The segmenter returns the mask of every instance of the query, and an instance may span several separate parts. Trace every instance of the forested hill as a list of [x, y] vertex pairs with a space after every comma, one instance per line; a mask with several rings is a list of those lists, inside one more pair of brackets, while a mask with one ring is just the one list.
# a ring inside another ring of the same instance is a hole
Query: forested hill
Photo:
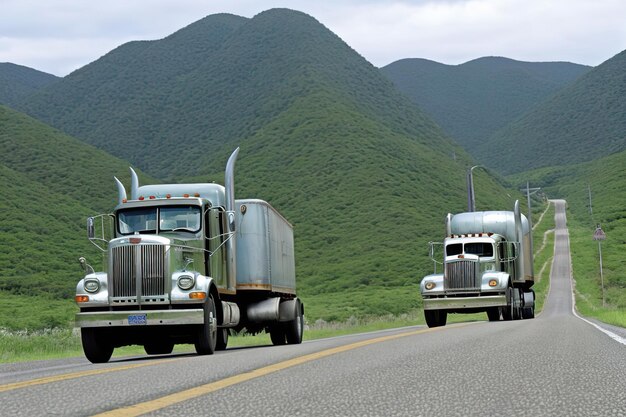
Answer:
[[[161, 177], [201, 174], [221, 165], [221, 146], [230, 149], [243, 139], [256, 133], [300, 98], [317, 91], [329, 90], [349, 100], [355, 110], [399, 133], [414, 135], [430, 131], [420, 139], [437, 145], [438, 129], [403, 98], [378, 71], [335, 35], [314, 19], [302, 13], [284, 9], [273, 9], [249, 19], [223, 14], [209, 16], [162, 40], [125, 44], [87, 66], [78, 70], [44, 91], [20, 105], [20, 109], [68, 133], [132, 162], [151, 174]], [[177, 163], [173, 164], [163, 155], [176, 155]]]
[[[26, 326], [31, 327], [67, 325], [74, 308], [73, 297], [75, 286], [83, 273], [76, 260], [84, 255], [96, 268], [100, 267], [101, 253], [86, 240], [85, 221], [87, 216], [111, 211], [117, 202], [117, 193], [112, 174], [117, 174], [128, 184], [128, 163], [113, 157], [100, 150], [68, 136], [27, 116], [0, 105], [0, 211], [2, 218], [0, 225], [0, 239], [2, 246], [0, 253], [0, 297], [2, 301], [0, 327]], [[16, 310], [15, 302], [26, 306], [43, 301], [50, 308]], [[144, 181], [155, 181], [140, 173]], [[18, 302], [16, 297], [27, 297]], [[65, 310], [69, 315], [62, 315]]]
[[[626, 149], [626, 51], [623, 51], [582, 76], [572, 84], [566, 87], [544, 101], [522, 117], [496, 133], [483, 143], [478, 150], [485, 163], [503, 173], [515, 173], [535, 168], [576, 163], [599, 158]], [[500, 149], [515, 149], [515, 152], [502, 152], [498, 158], [489, 158], [495, 146]]]
[[56, 76], [23, 66], [10, 63], [0, 63], [0, 104], [13, 105], [22, 98], [31, 94], [35, 91], [59, 79]]
[[[31, 114], [123, 158], [164, 180], [221, 181], [225, 162], [236, 145], [242, 147], [235, 171], [235, 190], [238, 198], [261, 198], [270, 202], [294, 225], [299, 293], [306, 302], [308, 318], [343, 319], [364, 314], [402, 313], [420, 305], [416, 287], [421, 277], [433, 270], [426, 251], [428, 241], [442, 237], [445, 214], [465, 209], [465, 168], [474, 161], [456, 144], [449, 139], [375, 68], [319, 22], [303, 13], [277, 8], [247, 19], [226, 15], [209, 16], [160, 41], [128, 43], [72, 74], [23, 105]], [[510, 210], [514, 202], [499, 182], [483, 171], [476, 173], [477, 207]], [[171, 60], [150, 55], [147, 50], [183, 54], [189, 42], [195, 49], [180, 68]], [[163, 66], [169, 76], [163, 78], [158, 69]], [[186, 41], [174, 45], [174, 36]]]
[[484, 57], [458, 65], [447, 65], [423, 59], [402, 59], [384, 67], [380, 70], [393, 81], [399, 89], [436, 121], [469, 152], [475, 155], [476, 147], [488, 137], [520, 116], [547, 97], [570, 83], [589, 70], [590, 67], [566, 62], [523, 62], [501, 57]]

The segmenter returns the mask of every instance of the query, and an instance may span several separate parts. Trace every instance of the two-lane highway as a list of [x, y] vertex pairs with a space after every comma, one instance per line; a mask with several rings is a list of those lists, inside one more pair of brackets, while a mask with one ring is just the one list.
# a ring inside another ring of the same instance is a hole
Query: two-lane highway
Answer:
[[556, 200], [556, 240], [550, 292], [543, 313], [533, 320], [469, 323], [428, 330], [423, 326], [306, 342], [301, 345], [232, 349], [209, 356], [184, 355], [134, 359], [90, 366], [85, 360], [51, 361], [0, 366], [0, 415], [92, 415], [102, 413], [110, 415], [251, 415], [272, 416], [281, 415], [394, 416], [469, 416], [547, 415], [552, 416], [626, 416], [626, 346], [573, 315], [569, 241], [565, 220], [565, 202]]

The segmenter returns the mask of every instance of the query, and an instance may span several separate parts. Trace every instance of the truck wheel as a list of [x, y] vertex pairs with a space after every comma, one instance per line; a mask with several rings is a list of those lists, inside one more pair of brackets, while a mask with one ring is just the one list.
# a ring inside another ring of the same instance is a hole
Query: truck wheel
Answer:
[[499, 321], [500, 319], [500, 311], [499, 307], [492, 307], [487, 309], [487, 313], [488, 319], [490, 322], [495, 321]]
[[212, 295], [209, 295], [203, 306], [204, 314], [204, 323], [200, 327], [195, 344], [196, 352], [200, 355], [209, 355], [214, 353], [216, 347], [217, 335], [217, 326], [216, 317], [217, 317], [215, 305]]
[[297, 299], [296, 306], [296, 315], [295, 319], [287, 323], [285, 329], [286, 340], [288, 344], [299, 344], [302, 342], [304, 322], [301, 303]]
[[101, 329], [95, 328], [81, 328], [81, 337], [84, 354], [89, 361], [93, 363], [104, 363], [108, 362], [112, 355], [114, 348], [111, 342], [106, 338]]
[[501, 308], [502, 312], [502, 317], [504, 321], [509, 321], [514, 319], [514, 298], [513, 293], [514, 289], [512, 287], [508, 287], [507, 290], [506, 294], [507, 302], [507, 306]]
[[427, 324], [429, 328], [436, 327], [445, 326], [447, 319], [447, 311], [443, 310], [424, 310], [425, 319]]
[[170, 341], [159, 341], [157, 342], [151, 342], [144, 344], [144, 349], [147, 354], [151, 355], [168, 354], [172, 353], [174, 347], [174, 343]]
[[518, 288], [514, 288], [513, 291], [513, 320], [518, 320], [522, 319], [522, 312], [523, 308], [521, 307], [522, 301], [522, 294], [520, 289]]
[[534, 306], [532, 307], [524, 307], [522, 311], [522, 318], [525, 319], [533, 319], [535, 316], [534, 310]]
[[227, 346], [228, 342], [229, 332], [228, 328], [223, 328], [219, 329], [218, 327], [217, 334], [216, 346], [215, 350], [220, 351], [225, 350]]
[[286, 343], [286, 337], [285, 330], [283, 326], [279, 324], [278, 324], [271, 326], [269, 330], [271, 340], [273, 345], [277, 346], [280, 345], [285, 345]]

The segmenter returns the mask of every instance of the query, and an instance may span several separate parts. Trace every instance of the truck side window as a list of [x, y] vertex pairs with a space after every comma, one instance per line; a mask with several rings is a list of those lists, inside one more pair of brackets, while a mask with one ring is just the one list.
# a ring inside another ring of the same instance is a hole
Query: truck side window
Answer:
[[451, 244], [447, 246], [446, 247], [446, 256], [451, 256], [458, 255], [462, 253], [462, 244], [458, 243], [454, 244]]

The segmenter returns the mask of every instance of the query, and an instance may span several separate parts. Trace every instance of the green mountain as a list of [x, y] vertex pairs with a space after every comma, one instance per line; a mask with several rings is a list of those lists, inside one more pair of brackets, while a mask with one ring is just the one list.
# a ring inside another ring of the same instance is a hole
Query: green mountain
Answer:
[[[128, 170], [128, 164], [9, 108], [0, 105], [0, 239], [3, 249], [0, 253], [0, 296], [4, 300], [0, 309], [0, 327], [29, 327], [66, 325], [72, 317], [64, 313], [71, 311], [75, 286], [82, 273], [77, 258], [85, 255], [96, 267], [99, 263], [100, 253], [86, 238], [85, 221], [87, 216], [109, 211], [117, 202], [117, 191], [112, 177], [114, 173], [121, 175]], [[16, 297], [22, 297], [23, 311], [10, 303]], [[61, 309], [38, 307], [42, 302], [46, 305], [52, 304]], [[149, 177], [143, 176], [145, 181], [153, 181]]]
[[[626, 51], [623, 51], [582, 76], [572, 84], [564, 88], [503, 129], [497, 132], [477, 148], [478, 154], [488, 165], [503, 173], [515, 173], [535, 168], [576, 163], [599, 158], [626, 149]], [[498, 158], [490, 158], [494, 149], [515, 149], [515, 152], [500, 153]]]
[[456, 139], [467, 151], [476, 156], [475, 149], [496, 131], [504, 127], [547, 97], [570, 83], [589, 70], [589, 67], [565, 62], [523, 62], [501, 57], [484, 57], [458, 65], [447, 65], [424, 59], [402, 59], [380, 69], [397, 87], [430, 116], [450, 135]]
[[41, 88], [58, 80], [59, 78], [53, 75], [49, 74], [26, 67], [9, 63], [0, 63], [0, 104], [13, 105], [22, 98], [31, 94]]
[[[266, 199], [294, 224], [299, 292], [307, 305], [307, 318], [341, 319], [367, 314], [402, 313], [421, 304], [417, 289], [421, 277], [432, 270], [426, 243], [443, 237], [443, 219], [448, 211], [462, 211], [465, 206], [465, 170], [473, 161], [374, 67], [315, 19], [292, 10], [274, 9], [248, 19], [227, 15], [212, 15], [160, 41], [127, 43], [21, 104], [28, 112], [71, 134], [130, 161], [143, 170], [164, 180], [220, 181], [227, 157], [236, 146], [242, 146], [234, 177], [237, 198], [253, 197]], [[510, 209], [514, 204], [500, 180], [481, 169], [475, 172], [478, 209]], [[176, 54], [185, 66], [165, 59]], [[125, 167], [111, 170], [115, 175], [127, 172]]]

